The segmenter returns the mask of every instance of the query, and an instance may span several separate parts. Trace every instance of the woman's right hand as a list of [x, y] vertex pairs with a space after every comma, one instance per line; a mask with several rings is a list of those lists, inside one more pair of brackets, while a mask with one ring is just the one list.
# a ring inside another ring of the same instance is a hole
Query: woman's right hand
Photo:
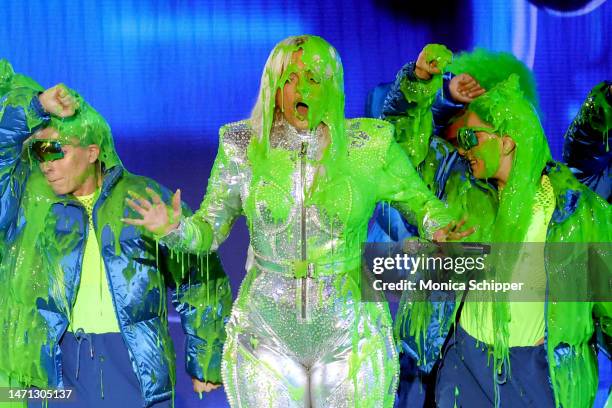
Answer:
[[418, 56], [415, 64], [414, 73], [417, 78], [427, 81], [433, 77], [431, 76], [442, 74], [446, 66], [452, 59], [452, 53], [446, 46], [439, 44], [427, 44], [421, 51]]
[[453, 221], [444, 227], [434, 232], [432, 242], [440, 242], [457, 241], [468, 236], [472, 234], [476, 231], [476, 227], [471, 227], [465, 230], [461, 231], [461, 227], [462, 228], [466, 221], [467, 220], [463, 219], [457, 223], [458, 222]]
[[141, 226], [157, 236], [164, 236], [178, 227], [181, 215], [181, 204], [180, 189], [177, 189], [172, 198], [171, 206], [167, 206], [156, 192], [149, 188], [145, 189], [151, 200], [141, 196], [131, 191], [127, 191], [130, 197], [126, 198], [126, 203], [143, 218], [123, 218], [122, 221], [130, 225]]

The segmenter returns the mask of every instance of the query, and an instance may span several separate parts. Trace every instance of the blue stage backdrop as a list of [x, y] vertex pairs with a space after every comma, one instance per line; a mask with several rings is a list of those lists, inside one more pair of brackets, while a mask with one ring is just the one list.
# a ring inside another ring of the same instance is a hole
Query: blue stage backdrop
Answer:
[[[534, 69], [540, 93], [542, 121], [556, 158], [560, 158], [563, 133], [592, 85], [612, 76], [612, 2], [603, 0], [582, 1], [583, 7], [571, 7], [581, 1], [525, 0], [445, 0], [418, 2], [349, 0], [273, 1], [164, 1], [108, 0], [102, 1], [2, 0], [0, 7], [0, 57], [9, 59], [17, 71], [31, 76], [47, 87], [62, 81], [79, 92], [106, 117], [114, 131], [117, 148], [126, 167], [133, 172], [152, 177], [171, 188], [181, 187], [187, 202], [195, 208], [202, 197], [217, 146], [217, 130], [222, 124], [247, 117], [254, 102], [263, 65], [273, 44], [290, 35], [309, 33], [323, 36], [338, 49], [345, 67], [346, 113], [348, 117], [362, 116], [368, 91], [381, 82], [390, 82], [401, 65], [417, 56], [424, 43], [442, 42], [454, 51], [471, 50], [475, 45], [514, 53]], [[220, 252], [236, 292], [243, 275], [247, 241], [245, 224], [241, 220]], [[225, 406], [223, 391], [218, 391], [200, 401], [188, 393], [188, 380], [179, 368], [177, 406]], [[172, 324], [173, 336], [181, 342], [178, 324]]]

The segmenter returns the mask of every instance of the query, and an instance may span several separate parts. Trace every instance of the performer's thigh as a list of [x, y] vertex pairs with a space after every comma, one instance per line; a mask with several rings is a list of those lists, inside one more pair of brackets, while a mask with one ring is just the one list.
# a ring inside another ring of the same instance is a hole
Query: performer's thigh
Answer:
[[398, 362], [390, 332], [386, 327], [377, 327], [364, 320], [363, 324], [358, 325], [360, 333], [366, 323], [370, 325], [369, 333], [366, 337], [362, 332], [357, 335], [351, 331], [344, 333], [332, 348], [314, 364], [310, 371], [310, 394], [313, 408], [332, 407], [387, 407], [393, 405], [397, 383]]
[[307, 383], [308, 379], [306, 369], [274, 342], [267, 339], [260, 341], [250, 341], [253, 337], [247, 332], [237, 332], [230, 329], [225, 345], [222, 368], [225, 388], [231, 406], [236, 408], [241, 407], [247, 408], [270, 407], [288, 408], [293, 407], [308, 407]]

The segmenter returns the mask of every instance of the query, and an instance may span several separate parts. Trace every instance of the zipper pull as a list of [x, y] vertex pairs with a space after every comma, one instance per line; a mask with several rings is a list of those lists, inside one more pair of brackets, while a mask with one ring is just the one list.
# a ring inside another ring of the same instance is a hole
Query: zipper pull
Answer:
[[313, 263], [308, 263], [307, 268], [307, 278], [312, 278], [314, 274], [315, 264]]

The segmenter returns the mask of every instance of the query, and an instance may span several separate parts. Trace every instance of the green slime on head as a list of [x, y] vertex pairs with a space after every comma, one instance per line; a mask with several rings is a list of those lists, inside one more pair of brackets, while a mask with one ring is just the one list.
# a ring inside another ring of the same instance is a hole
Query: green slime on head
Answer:
[[496, 52], [480, 48], [476, 48], [470, 52], [462, 52], [454, 58], [448, 67], [448, 71], [457, 75], [466, 73], [473, 77], [485, 90], [489, 90], [499, 83], [505, 81], [511, 74], [517, 74], [521, 90], [525, 98], [539, 111], [539, 104], [535, 80], [532, 72], [525, 64], [510, 53], [502, 52]]
[[[297, 37], [290, 37], [277, 45], [271, 53], [263, 73], [259, 99], [261, 106], [261, 117], [251, 117], [251, 123], [254, 129], [260, 129], [261, 133], [251, 140], [248, 150], [248, 157], [253, 169], [252, 184], [256, 185], [265, 180], [267, 184], [273, 180], [278, 182], [269, 186], [263, 195], [267, 197], [271, 194], [279, 197], [277, 205], [267, 207], [272, 209], [274, 219], [284, 219], [293, 203], [279, 198], [291, 190], [291, 180], [286, 176], [294, 165], [295, 153], [270, 147], [270, 132], [274, 121], [282, 119], [281, 107], [276, 106], [275, 96], [278, 92], [282, 95], [284, 85], [289, 81], [292, 74], [306, 74], [312, 81], [300, 80], [298, 88], [302, 101], [308, 105], [308, 124], [311, 132], [321, 127], [329, 142], [316, 164], [319, 169], [311, 193], [320, 196], [313, 200], [325, 204], [333, 216], [337, 199], [325, 193], [322, 185], [328, 181], [347, 174], [346, 156], [347, 148], [345, 131], [343, 70], [339, 55], [335, 49], [321, 37], [305, 35]], [[299, 67], [291, 58], [298, 50], [302, 50], [301, 60], [305, 68]], [[252, 195], [244, 206], [254, 209], [254, 205], [260, 198]]]
[[78, 104], [78, 110], [76, 114], [67, 118], [52, 117], [48, 126], [58, 131], [60, 141], [71, 143], [77, 140], [81, 146], [85, 146], [95, 144], [100, 147], [99, 161], [103, 164], [103, 169], [109, 169], [121, 163], [115, 149], [110, 127], [104, 118], [78, 94], [71, 90], [70, 92], [76, 100]]
[[[251, 118], [262, 122], [252, 124], [254, 128], [261, 129], [261, 133], [254, 140], [249, 148], [249, 158], [253, 164], [265, 161], [270, 150], [269, 141], [270, 130], [280, 111], [280, 107], [276, 107], [275, 98], [277, 92], [282, 93], [284, 85], [289, 81], [291, 74], [297, 73], [302, 70], [291, 59], [292, 55], [299, 50], [303, 51], [301, 60], [305, 66], [303, 71], [310, 71], [317, 84], [305, 81], [300, 83], [299, 88], [303, 101], [308, 104], [308, 122], [310, 130], [314, 130], [323, 124], [329, 129], [330, 137], [330, 145], [324, 155], [322, 162], [327, 165], [334, 159], [341, 158], [346, 151], [346, 143], [344, 131], [344, 93], [342, 64], [336, 50], [328, 43], [320, 37], [307, 35], [296, 37], [290, 37], [280, 43], [273, 49], [263, 74], [259, 98], [262, 104], [262, 114], [260, 118]], [[270, 61], [277, 61], [282, 71], [278, 72]]]

